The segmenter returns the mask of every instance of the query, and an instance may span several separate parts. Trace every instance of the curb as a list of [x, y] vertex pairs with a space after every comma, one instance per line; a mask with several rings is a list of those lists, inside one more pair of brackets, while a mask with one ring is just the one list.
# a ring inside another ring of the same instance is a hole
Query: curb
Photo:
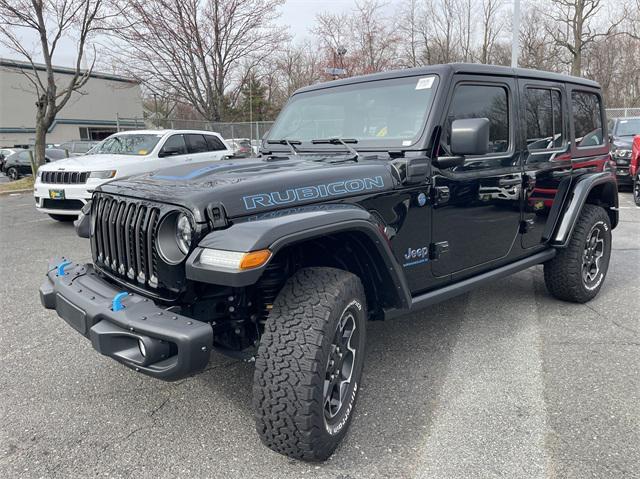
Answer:
[[30, 188], [26, 189], [16, 190], [0, 191], [0, 196], [5, 196], [13, 194], [20, 194], [24, 193], [33, 192], [33, 188]]

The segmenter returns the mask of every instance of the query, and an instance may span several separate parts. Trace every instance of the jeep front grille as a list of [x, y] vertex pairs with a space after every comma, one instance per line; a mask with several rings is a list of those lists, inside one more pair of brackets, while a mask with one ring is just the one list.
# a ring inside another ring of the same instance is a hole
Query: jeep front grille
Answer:
[[55, 171], [42, 171], [41, 182], [47, 184], [85, 184], [89, 176], [89, 172], [77, 172]]
[[93, 196], [92, 219], [93, 228], [91, 238], [91, 243], [94, 260], [98, 266], [112, 274], [116, 275], [129, 282], [154, 289], [158, 288], [157, 267], [157, 251], [155, 243], [155, 234], [160, 214], [160, 207], [145, 203], [132, 201], [104, 194], [97, 194]]

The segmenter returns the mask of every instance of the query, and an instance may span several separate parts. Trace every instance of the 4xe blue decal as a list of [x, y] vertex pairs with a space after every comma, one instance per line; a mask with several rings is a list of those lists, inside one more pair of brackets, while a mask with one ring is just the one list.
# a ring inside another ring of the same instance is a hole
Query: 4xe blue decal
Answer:
[[334, 196], [338, 196], [365, 191], [384, 188], [384, 179], [380, 176], [376, 176], [372, 178], [363, 178], [342, 180], [330, 183], [283, 190], [279, 191], [243, 196], [244, 205], [247, 210], [252, 210], [261, 207], [267, 207]]
[[166, 175], [160, 175], [156, 174], [152, 175], [155, 179], [174, 180], [190, 180], [210, 172], [233, 165], [233, 163], [225, 163], [218, 165], [210, 165], [200, 168], [194, 170], [182, 176]]
[[405, 263], [403, 263], [403, 267], [408, 267], [417, 265], [425, 263], [429, 261], [429, 250], [427, 246], [415, 249], [409, 248], [408, 247], [408, 251], [404, 254]]

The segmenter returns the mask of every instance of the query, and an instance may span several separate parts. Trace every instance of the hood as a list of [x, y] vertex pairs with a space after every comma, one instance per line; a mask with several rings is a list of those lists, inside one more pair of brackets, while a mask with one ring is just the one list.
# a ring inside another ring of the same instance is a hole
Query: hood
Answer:
[[614, 137], [613, 140], [613, 147], [619, 149], [626, 149], [631, 150], [632, 147], [633, 137]]
[[42, 167], [43, 171], [58, 171], [62, 169], [66, 171], [89, 171], [112, 170], [131, 165], [133, 161], [138, 162], [144, 158], [140, 156], [100, 154], [99, 154], [97, 155], [86, 155], [67, 158], [53, 162]]
[[329, 162], [326, 158], [318, 157], [301, 158], [295, 157], [286, 159], [255, 158], [243, 160], [231, 160], [182, 165], [110, 182], [100, 188], [107, 193], [143, 198], [149, 200], [185, 206], [195, 212], [197, 221], [205, 221], [204, 211], [209, 204], [218, 203], [223, 205], [228, 217], [232, 218], [313, 203], [326, 202], [350, 197], [383, 192], [394, 187], [396, 183], [392, 175], [388, 161], [367, 159], [359, 162]]

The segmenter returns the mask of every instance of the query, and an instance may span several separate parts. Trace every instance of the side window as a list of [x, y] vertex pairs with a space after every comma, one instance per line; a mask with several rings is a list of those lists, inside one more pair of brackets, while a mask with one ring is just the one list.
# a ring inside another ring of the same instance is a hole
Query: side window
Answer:
[[226, 148], [222, 142], [215, 136], [211, 135], [204, 135], [208, 147], [208, 151], [216, 151], [225, 150]]
[[28, 149], [27, 151], [23, 151], [18, 154], [18, 162], [24, 164], [26, 164], [30, 162], [30, 157]]
[[529, 151], [536, 150], [557, 148], [563, 145], [564, 141], [564, 137], [562, 119], [562, 110], [561, 95], [558, 90], [538, 88], [527, 88], [525, 95], [525, 107], [526, 123], [527, 145]]
[[599, 146], [604, 144], [603, 137], [601, 109], [600, 99], [595, 93], [580, 91], [572, 91], [572, 105], [574, 125], [575, 142], [577, 147], [590, 147]]
[[509, 106], [507, 88], [499, 86], [477, 85], [463, 85], [456, 88], [448, 114], [446, 128], [445, 143], [448, 147], [450, 143], [451, 124], [455, 120], [469, 118], [488, 118], [490, 122], [490, 134], [489, 155], [509, 151]]
[[161, 152], [162, 153], [172, 150], [172, 155], [182, 155], [187, 153], [187, 149], [183, 135], [173, 135], [169, 137], [163, 146]]
[[189, 134], [185, 135], [186, 141], [189, 153], [200, 153], [208, 151], [208, 147], [205, 139], [203, 135], [199, 134]]

